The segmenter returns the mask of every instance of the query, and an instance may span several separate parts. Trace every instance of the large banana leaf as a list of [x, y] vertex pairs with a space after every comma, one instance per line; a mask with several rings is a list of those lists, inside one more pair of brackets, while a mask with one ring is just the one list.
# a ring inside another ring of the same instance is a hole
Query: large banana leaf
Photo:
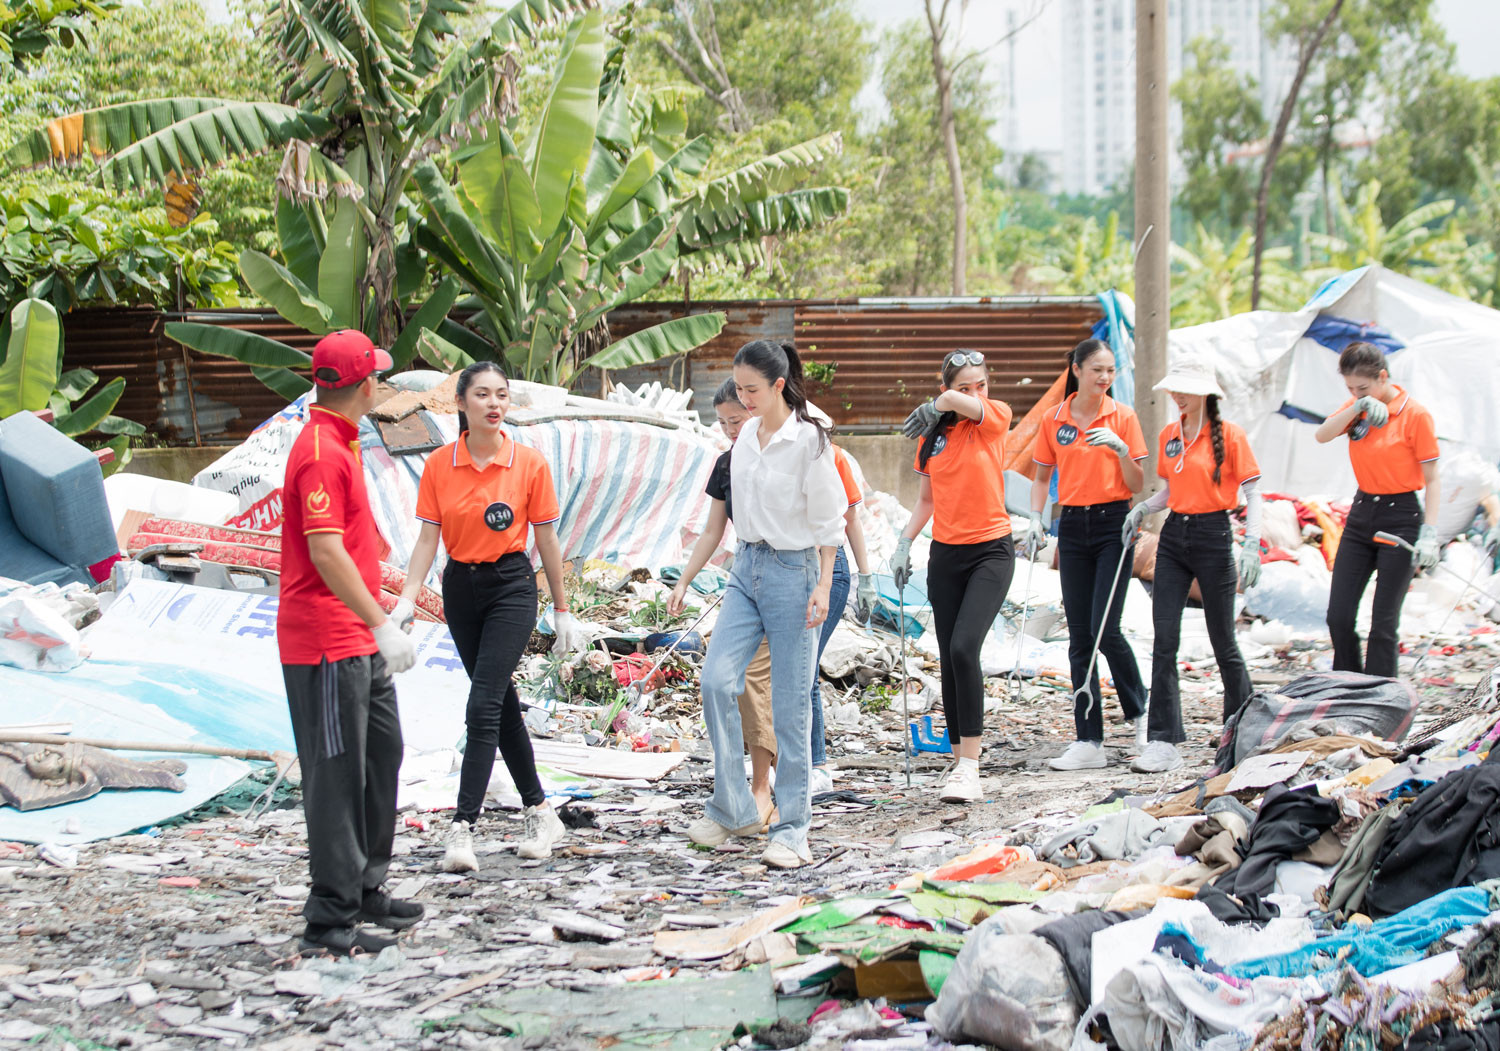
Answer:
[[169, 322], [164, 329], [166, 337], [200, 352], [231, 358], [259, 368], [309, 368], [312, 359], [306, 352], [257, 334], [221, 326], [190, 322]]
[[598, 113], [598, 91], [604, 56], [604, 20], [602, 11], [594, 10], [573, 24], [563, 44], [556, 77], [527, 152], [532, 183], [535, 187], [540, 210], [540, 231], [553, 231], [567, 209], [571, 180], [583, 173], [593, 147]]
[[498, 241], [500, 251], [511, 259], [514, 267], [523, 266], [536, 258], [542, 247], [543, 228], [537, 193], [524, 164], [502, 132], [501, 137], [493, 139], [460, 167], [460, 181], [465, 194], [489, 227], [489, 231]]
[[245, 250], [240, 257], [240, 273], [252, 290], [278, 312], [282, 317], [316, 335], [323, 335], [333, 330], [332, 320], [333, 311], [285, 267], [256, 250]]
[[643, 148], [632, 155], [607, 190], [602, 200], [589, 202], [590, 222], [586, 232], [588, 237], [592, 238], [598, 235], [613, 216], [634, 199], [656, 174], [658, 161], [654, 153], [648, 148]]
[[723, 329], [727, 317], [721, 312], [708, 312], [671, 320], [631, 334], [582, 362], [580, 368], [618, 369], [651, 363], [665, 357], [690, 351], [716, 337]]
[[326, 227], [321, 210], [310, 203], [298, 204], [277, 195], [275, 217], [277, 237], [286, 267], [305, 286], [312, 288], [317, 282], [318, 263], [326, 243]]
[[420, 7], [422, 13], [416, 25], [411, 44], [411, 58], [414, 70], [420, 76], [426, 76], [439, 67], [439, 37], [453, 37], [457, 32], [447, 15], [465, 15], [475, 4], [477, 0], [426, 0], [425, 4], [419, 0], [412, 5], [413, 14]]
[[755, 161], [707, 183], [684, 202], [702, 227], [710, 228], [719, 223], [730, 223], [745, 202], [764, 199], [789, 189], [813, 167], [842, 152], [842, 141], [840, 133], [831, 133], [793, 146]]
[[293, 401], [312, 388], [311, 382], [287, 368], [251, 367], [252, 374], [264, 385], [289, 402]]
[[554, 23], [597, 7], [597, 0], [519, 0], [492, 24], [483, 43], [515, 44], [533, 40], [539, 31]]
[[43, 300], [28, 298], [17, 304], [10, 314], [10, 334], [6, 357], [0, 368], [0, 420], [20, 411], [35, 411], [46, 407], [58, 380], [61, 340], [61, 328], [55, 308]]
[[425, 330], [436, 329], [451, 309], [460, 291], [460, 286], [454, 278], [448, 277], [443, 279], [428, 300], [414, 314], [390, 349], [395, 368], [400, 368], [409, 363], [416, 349], [418, 337]]
[[513, 270], [464, 211], [456, 195], [433, 163], [426, 160], [415, 171], [415, 180], [428, 204], [423, 230], [419, 234], [419, 243], [436, 254], [480, 294], [495, 300], [503, 299]]
[[683, 217], [678, 229], [683, 254], [706, 249], [715, 249], [736, 242], [797, 233], [839, 218], [848, 211], [849, 192], [844, 188], [824, 187], [793, 191], [757, 201], [745, 202], [736, 217], [726, 222], [717, 220], [706, 224], [700, 222], [701, 213], [693, 210]]
[[318, 267], [318, 298], [330, 307], [332, 322], [339, 328], [364, 328], [361, 291], [368, 261], [368, 238], [355, 201], [340, 197], [336, 202], [334, 214], [328, 228], [327, 243]]
[[77, 437], [97, 429], [109, 415], [123, 394], [126, 384], [123, 378], [117, 376], [87, 400], [69, 412], [60, 414], [55, 419], [55, 427], [68, 437]]
[[422, 358], [438, 369], [451, 372], [466, 367], [475, 360], [461, 349], [430, 330], [422, 330], [415, 345]]

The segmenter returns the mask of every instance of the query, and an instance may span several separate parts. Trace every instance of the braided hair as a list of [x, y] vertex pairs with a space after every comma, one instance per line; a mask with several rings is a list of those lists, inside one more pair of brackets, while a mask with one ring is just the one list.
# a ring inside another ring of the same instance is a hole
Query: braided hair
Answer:
[[1215, 485], [1219, 484], [1221, 477], [1221, 470], [1226, 454], [1223, 424], [1219, 413], [1218, 396], [1208, 394], [1205, 398], [1204, 412], [1210, 426], [1214, 463], [1213, 481]]

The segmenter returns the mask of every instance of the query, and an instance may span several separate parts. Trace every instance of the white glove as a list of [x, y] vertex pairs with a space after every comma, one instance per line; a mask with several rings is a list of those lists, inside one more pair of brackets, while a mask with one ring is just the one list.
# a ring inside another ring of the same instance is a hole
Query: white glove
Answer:
[[559, 656], [579, 652], [588, 646], [587, 635], [568, 611], [559, 611], [553, 608], [552, 615], [555, 638], [552, 648], [553, 656]]
[[400, 627], [403, 632], [410, 634], [415, 618], [415, 604], [410, 600], [402, 598], [398, 602], [388, 617]]
[[1109, 428], [1105, 427], [1094, 427], [1085, 432], [1087, 443], [1092, 446], [1104, 446], [1112, 450], [1118, 455], [1125, 456], [1128, 452], [1128, 446], [1122, 438]]
[[1127, 515], [1122, 530], [1122, 543], [1128, 547], [1135, 539], [1140, 530], [1145, 519], [1151, 511], [1144, 501], [1134, 506]]
[[404, 672], [412, 668], [416, 659], [416, 644], [401, 628], [393, 617], [387, 617], [381, 624], [372, 629], [379, 653], [384, 660], [388, 673], [392, 675]]
[[1367, 423], [1372, 427], [1381, 428], [1388, 422], [1388, 409], [1385, 403], [1373, 397], [1366, 396], [1357, 400], [1354, 407], [1364, 414]]
[[1238, 562], [1238, 572], [1243, 590], [1255, 587], [1261, 575], [1260, 543], [1258, 538], [1247, 536], [1244, 541]]

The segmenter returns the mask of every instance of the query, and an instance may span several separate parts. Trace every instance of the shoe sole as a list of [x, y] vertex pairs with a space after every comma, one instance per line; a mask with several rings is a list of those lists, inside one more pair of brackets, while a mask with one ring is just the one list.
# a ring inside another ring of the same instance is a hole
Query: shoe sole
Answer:
[[1152, 767], [1146, 767], [1132, 763], [1130, 768], [1134, 772], [1149, 774], [1153, 774], [1170, 772], [1181, 768], [1185, 764], [1180, 761], [1170, 766], [1158, 768]]
[[398, 931], [407, 929], [422, 921], [425, 917], [425, 913], [416, 917], [404, 918], [371, 915], [361, 912], [358, 918], [359, 922], [375, 925], [390, 930]]
[[983, 794], [967, 795], [944, 793], [939, 797], [942, 802], [951, 803], [975, 803], [983, 801]]
[[1062, 772], [1073, 772], [1082, 770], [1105, 769], [1108, 765], [1107, 760], [1102, 760], [1096, 763], [1060, 766], [1049, 763], [1049, 768], [1055, 771]]
[[440, 870], [445, 873], [456, 874], [461, 874], [469, 872], [475, 872], [479, 871], [477, 863], [472, 866], [465, 864], [459, 864], [455, 862], [449, 862], [445, 859], [439, 866]]
[[768, 866], [777, 868], [786, 871], [797, 869], [812, 864], [809, 861], [798, 858], [795, 863], [789, 864], [775, 861], [762, 856], [761, 861]]
[[356, 945], [346, 950], [311, 941], [299, 939], [299, 951], [308, 954], [325, 954], [331, 956], [344, 958], [358, 954], [368, 956], [376, 956], [379, 950], [373, 951]]

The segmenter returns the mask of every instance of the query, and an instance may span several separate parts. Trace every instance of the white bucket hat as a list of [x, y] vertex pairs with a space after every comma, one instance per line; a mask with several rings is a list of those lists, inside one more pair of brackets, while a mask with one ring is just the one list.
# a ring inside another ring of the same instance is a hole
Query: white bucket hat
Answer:
[[1152, 389], [1185, 394], [1225, 397], [1224, 392], [1216, 380], [1213, 369], [1204, 361], [1194, 358], [1179, 358], [1169, 368], [1167, 373], [1161, 381], [1154, 385]]

